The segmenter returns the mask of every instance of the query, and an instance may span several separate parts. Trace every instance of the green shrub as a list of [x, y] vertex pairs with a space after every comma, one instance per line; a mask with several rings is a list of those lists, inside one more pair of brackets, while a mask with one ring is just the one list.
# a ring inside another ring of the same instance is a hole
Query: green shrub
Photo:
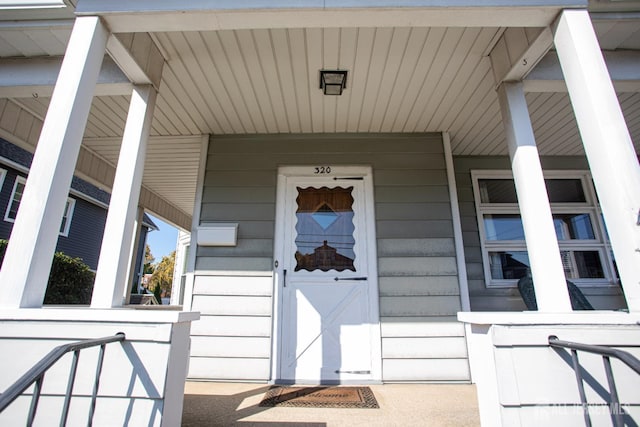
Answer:
[[92, 294], [95, 275], [83, 261], [79, 258], [73, 258], [68, 256], [61, 252], [55, 253], [44, 302], [46, 304], [90, 304]]
[[[45, 295], [44, 304], [90, 304], [95, 275], [83, 261], [79, 258], [73, 258], [68, 256], [61, 252], [56, 252], [54, 256], [52, 267]], [[6, 240], [0, 240], [0, 264], [4, 258], [7, 242]]]

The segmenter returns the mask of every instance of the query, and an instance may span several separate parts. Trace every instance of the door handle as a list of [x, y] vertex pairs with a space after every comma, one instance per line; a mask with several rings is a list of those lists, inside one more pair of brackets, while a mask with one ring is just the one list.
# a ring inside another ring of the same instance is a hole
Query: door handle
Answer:
[[364, 281], [368, 279], [367, 277], [347, 277], [343, 278], [335, 277], [334, 280], [337, 281]]

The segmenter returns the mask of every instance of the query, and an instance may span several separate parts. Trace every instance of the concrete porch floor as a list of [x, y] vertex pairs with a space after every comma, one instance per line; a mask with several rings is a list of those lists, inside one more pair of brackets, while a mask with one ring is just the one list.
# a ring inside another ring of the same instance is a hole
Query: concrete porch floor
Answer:
[[374, 393], [380, 407], [379, 409], [357, 409], [299, 408], [283, 407], [269, 408], [257, 406], [270, 385], [261, 384], [199, 382], [188, 381], [185, 387], [185, 393], [182, 425], [186, 427], [213, 426], [314, 426], [434, 426], [441, 427], [448, 426], [463, 427], [480, 425], [475, 385], [437, 384], [390, 384], [370, 386]]

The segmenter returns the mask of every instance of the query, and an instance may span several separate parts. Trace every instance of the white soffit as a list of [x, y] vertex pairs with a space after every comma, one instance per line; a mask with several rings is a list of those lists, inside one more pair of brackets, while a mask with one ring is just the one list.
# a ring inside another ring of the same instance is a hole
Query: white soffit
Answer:
[[[152, 35], [168, 60], [165, 69], [158, 109], [166, 132], [194, 132], [220, 134], [382, 132], [450, 132], [454, 155], [505, 155], [507, 151], [493, 79], [487, 54], [502, 30], [498, 28], [437, 28], [392, 28], [292, 29], [157, 33]], [[558, 127], [557, 117], [572, 117], [572, 110], [568, 102], [556, 103], [567, 95], [543, 97], [531, 93], [527, 98], [534, 101], [532, 116], [543, 153], [582, 154], [582, 148], [574, 122], [566, 119], [562, 132], [547, 132]], [[318, 71], [322, 68], [349, 69], [347, 89], [341, 97], [324, 97], [317, 87]], [[635, 142], [640, 134], [633, 121], [640, 113], [635, 109], [633, 93], [622, 103], [629, 117]], [[541, 113], [545, 108], [559, 115], [549, 117]]]
[[[202, 141], [202, 136], [165, 137], [151, 137], [147, 145], [147, 152], [143, 180], [144, 185], [150, 190], [169, 201], [184, 212], [191, 213], [193, 209]], [[120, 147], [120, 138], [84, 138], [83, 144], [113, 165], [117, 165]]]
[[[153, 38], [167, 59], [152, 128], [152, 136], [171, 136], [215, 134], [378, 132], [415, 132], [450, 131], [454, 155], [506, 154], [501, 120], [487, 53], [502, 32], [502, 28], [359, 28], [253, 30], [153, 33]], [[532, 116], [542, 153], [582, 154], [582, 150], [575, 124], [567, 119], [561, 132], [546, 132], [560, 125], [555, 120], [559, 117], [573, 117], [569, 103], [555, 104], [567, 95], [530, 93]], [[95, 97], [86, 131], [86, 138], [111, 138], [122, 135], [130, 97], [121, 95]], [[318, 69], [335, 67], [349, 70], [347, 89], [341, 97], [325, 97], [317, 87]], [[637, 97], [634, 93], [622, 94], [623, 106], [635, 142], [639, 140]], [[22, 98], [22, 104], [43, 118], [48, 104], [48, 98]], [[551, 117], [535, 112], [545, 110], [557, 113]]]
[[0, 58], [23, 57], [52, 57], [64, 55], [73, 25], [73, 19], [57, 20], [49, 20], [43, 21], [9, 21], [11, 22], [0, 21]]
[[[307, 133], [450, 132], [453, 155], [507, 155], [506, 144], [488, 54], [505, 29], [500, 27], [435, 27], [415, 26], [406, 10], [387, 11], [388, 20], [376, 11], [375, 20], [367, 27], [323, 28], [286, 28], [156, 32], [150, 34], [167, 60], [153, 121], [144, 179], [145, 185], [186, 212], [192, 212], [202, 134], [233, 135]], [[527, 93], [527, 99], [540, 152], [544, 155], [576, 155], [582, 153], [582, 146], [567, 93]], [[115, 166], [129, 104], [129, 95], [112, 94], [94, 98], [85, 135], [85, 145]], [[21, 23], [10, 28], [0, 26], [0, 57], [60, 56], [70, 33], [72, 20], [40, 27]], [[349, 69], [347, 88], [341, 97], [325, 97], [318, 88], [318, 71], [322, 68]], [[634, 46], [639, 36], [632, 26], [596, 22], [596, 29], [603, 42], [611, 46]], [[640, 139], [640, 93], [625, 92], [618, 95], [637, 150]], [[46, 114], [50, 98], [42, 96], [13, 99], [18, 104], [40, 119]], [[225, 16], [238, 22], [228, 25], [237, 27], [253, 19], [250, 14], [226, 11]], [[285, 13], [275, 27], [282, 26], [294, 19]], [[396, 21], [412, 26], [389, 26]], [[332, 14], [311, 15], [326, 18]]]

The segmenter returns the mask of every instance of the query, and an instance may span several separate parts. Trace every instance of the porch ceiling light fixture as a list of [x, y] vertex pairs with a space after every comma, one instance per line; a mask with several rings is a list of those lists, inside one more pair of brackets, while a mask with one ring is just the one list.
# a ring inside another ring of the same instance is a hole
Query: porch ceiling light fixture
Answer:
[[320, 70], [320, 87], [323, 91], [324, 95], [341, 95], [343, 91], [346, 87], [347, 75], [347, 70]]

